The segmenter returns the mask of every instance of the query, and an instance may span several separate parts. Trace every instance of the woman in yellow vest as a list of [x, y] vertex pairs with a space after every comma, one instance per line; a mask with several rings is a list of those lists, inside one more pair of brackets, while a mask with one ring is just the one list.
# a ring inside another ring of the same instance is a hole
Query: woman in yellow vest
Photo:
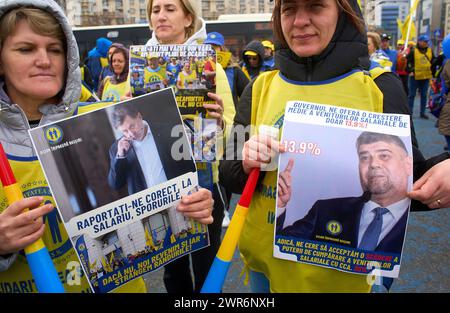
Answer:
[[98, 96], [102, 101], [117, 102], [124, 98], [128, 94], [131, 92], [131, 89], [129, 81], [129, 54], [128, 50], [124, 47], [116, 46], [115, 50], [111, 53], [110, 58], [110, 69], [113, 74], [112, 76], [106, 76], [102, 81], [98, 89]]
[[[201, 250], [180, 258], [165, 266], [164, 279], [166, 290], [170, 293], [178, 292], [185, 293], [199, 292], [201, 288], [214, 258], [220, 245], [221, 227], [224, 214], [224, 207], [223, 198], [218, 181], [218, 161], [207, 164], [212, 168], [212, 172], [207, 176], [212, 176], [213, 184], [213, 195], [215, 203], [213, 213], [214, 221], [208, 228], [210, 239], [210, 246]], [[200, 18], [200, 1], [194, 0], [149, 0], [147, 6], [149, 24], [153, 32], [147, 45], [173, 44], [200, 44], [206, 39], [206, 29], [204, 20]], [[231, 125], [235, 112], [231, 92], [227, 82], [226, 74], [221, 66], [216, 65], [216, 93], [208, 93], [209, 97], [217, 103], [203, 105], [207, 110], [207, 118], [216, 119], [223, 133], [218, 138], [225, 135], [227, 126]], [[193, 284], [190, 266], [190, 256], [192, 260], [192, 266], [195, 280]], [[199, 162], [198, 167], [206, 166], [206, 162]], [[184, 120], [189, 117], [183, 116]], [[216, 153], [217, 158], [221, 156]]]
[[428, 119], [428, 117], [425, 113], [426, 106], [429, 86], [429, 81], [432, 77], [432, 73], [431, 66], [435, 58], [431, 49], [428, 45], [429, 39], [427, 35], [421, 35], [418, 39], [417, 47], [411, 49], [407, 56], [407, 65], [406, 70], [409, 74], [409, 82], [408, 86], [409, 90], [409, 106], [411, 114], [413, 116], [414, 101], [418, 88], [420, 95], [420, 117], [424, 119]]
[[[107, 105], [103, 103], [81, 106], [77, 103], [81, 90], [78, 49], [68, 21], [59, 5], [51, 0], [34, 0], [32, 4], [27, 0], [5, 0], [0, 5], [0, 108], [0, 139], [18, 183], [26, 199], [8, 205], [3, 188], [0, 188], [0, 293], [25, 293], [38, 292], [25, 257], [20, 250], [42, 237], [60, 277], [66, 292], [90, 292], [89, 282], [80, 270], [79, 259], [55, 208], [53, 198], [28, 133], [29, 129]], [[204, 188], [192, 195], [195, 200], [180, 208], [186, 216], [194, 218], [205, 224], [212, 223], [212, 193]], [[143, 279], [136, 279], [118, 288], [115, 292], [146, 292], [146, 286]], [[23, 212], [25, 208], [31, 208], [29, 212]]]
[[[267, 125], [282, 128], [286, 102], [293, 100], [329, 104], [378, 112], [408, 114], [407, 100], [400, 81], [394, 74], [376, 68], [370, 76], [367, 71], [370, 67], [365, 26], [356, 0], [324, 0], [319, 2], [303, 0], [284, 1], [275, 0], [273, 15], [273, 24], [275, 36], [278, 42], [275, 57], [279, 69], [262, 73], [246, 88], [237, 107], [235, 126], [254, 126], [253, 132], [247, 136], [245, 143], [239, 135], [227, 144], [227, 149], [234, 149], [235, 160], [222, 160], [220, 170], [221, 183], [232, 192], [241, 193], [251, 169], [270, 162], [270, 156], [284, 149], [278, 141], [257, 133], [258, 125]], [[365, 276], [346, 273], [331, 269], [274, 258], [273, 248], [277, 170], [262, 173], [253, 197], [239, 243], [240, 252], [249, 271], [251, 288], [256, 292], [368, 292], [372, 289]], [[436, 179], [436, 186], [429, 180], [416, 182], [410, 196], [423, 202], [413, 201], [413, 209], [424, 209], [450, 206], [450, 186], [444, 182], [449, 177], [450, 165], [449, 155], [445, 154], [429, 162], [436, 165], [424, 177]], [[417, 147], [415, 137], [413, 141], [416, 170], [425, 163]], [[419, 178], [427, 168], [423, 167], [414, 176]], [[424, 191], [433, 188], [430, 194]]]

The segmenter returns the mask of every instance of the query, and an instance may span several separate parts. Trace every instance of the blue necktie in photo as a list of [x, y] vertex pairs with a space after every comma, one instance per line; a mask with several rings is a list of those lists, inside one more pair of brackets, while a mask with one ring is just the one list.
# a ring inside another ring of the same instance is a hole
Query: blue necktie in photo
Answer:
[[361, 240], [360, 244], [358, 248], [361, 249], [372, 251], [377, 247], [379, 238], [381, 233], [383, 220], [382, 216], [390, 210], [384, 208], [378, 207], [372, 210], [376, 213], [374, 218], [367, 228]]

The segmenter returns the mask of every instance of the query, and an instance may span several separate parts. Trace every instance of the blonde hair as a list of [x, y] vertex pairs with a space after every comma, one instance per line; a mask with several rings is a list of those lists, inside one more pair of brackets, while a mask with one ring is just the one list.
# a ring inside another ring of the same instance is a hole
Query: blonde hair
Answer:
[[[201, 8], [198, 0], [178, 0], [185, 15], [190, 15], [192, 18], [192, 22], [190, 26], [185, 29], [185, 35], [186, 39], [190, 37], [196, 33], [200, 29], [202, 24], [200, 19], [201, 17]], [[152, 8], [154, 0], [148, 0], [147, 7], [147, 18], [151, 29], [152, 28], [151, 19]]]
[[[48, 12], [41, 9], [30, 7], [20, 7], [12, 10], [3, 15], [3, 16], [0, 20], [0, 48], [7, 37], [13, 34], [16, 30], [17, 26], [21, 21], [25, 20], [34, 32], [40, 35], [56, 38], [63, 43], [67, 42], [65, 36], [60, 24], [55, 17]], [[64, 49], [67, 49], [66, 45], [64, 44]]]
[[375, 50], [378, 50], [380, 47], [381, 42], [381, 38], [379, 34], [375, 32], [367, 32], [367, 37], [372, 39], [373, 45], [374, 43]]

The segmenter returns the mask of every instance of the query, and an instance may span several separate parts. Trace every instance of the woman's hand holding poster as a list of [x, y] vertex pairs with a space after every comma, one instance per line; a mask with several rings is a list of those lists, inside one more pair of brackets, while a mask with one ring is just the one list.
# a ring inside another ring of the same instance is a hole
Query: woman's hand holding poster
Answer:
[[348, 272], [398, 278], [410, 203], [407, 193], [412, 188], [412, 154], [409, 115], [377, 113], [321, 104], [293, 101], [287, 103], [281, 142], [287, 151], [280, 155], [277, 192], [277, 214], [274, 247], [274, 257], [326, 267]]

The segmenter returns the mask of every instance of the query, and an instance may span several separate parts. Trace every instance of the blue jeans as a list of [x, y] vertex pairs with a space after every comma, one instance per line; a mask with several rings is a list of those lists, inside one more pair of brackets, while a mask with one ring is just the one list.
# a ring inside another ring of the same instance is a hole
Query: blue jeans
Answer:
[[270, 286], [269, 281], [266, 276], [262, 273], [253, 271], [249, 269], [250, 288], [253, 294], [254, 293], [270, 293]]
[[425, 114], [425, 110], [427, 101], [427, 96], [429, 85], [429, 81], [428, 79], [422, 80], [415, 80], [414, 76], [410, 76], [409, 79], [409, 97], [408, 95], [409, 101], [409, 105], [411, 116], [413, 116], [413, 111], [415, 95], [416, 95], [417, 89], [419, 89], [420, 95], [420, 115], [421, 115]]
[[447, 150], [450, 150], [450, 136], [445, 136], [447, 144]]

